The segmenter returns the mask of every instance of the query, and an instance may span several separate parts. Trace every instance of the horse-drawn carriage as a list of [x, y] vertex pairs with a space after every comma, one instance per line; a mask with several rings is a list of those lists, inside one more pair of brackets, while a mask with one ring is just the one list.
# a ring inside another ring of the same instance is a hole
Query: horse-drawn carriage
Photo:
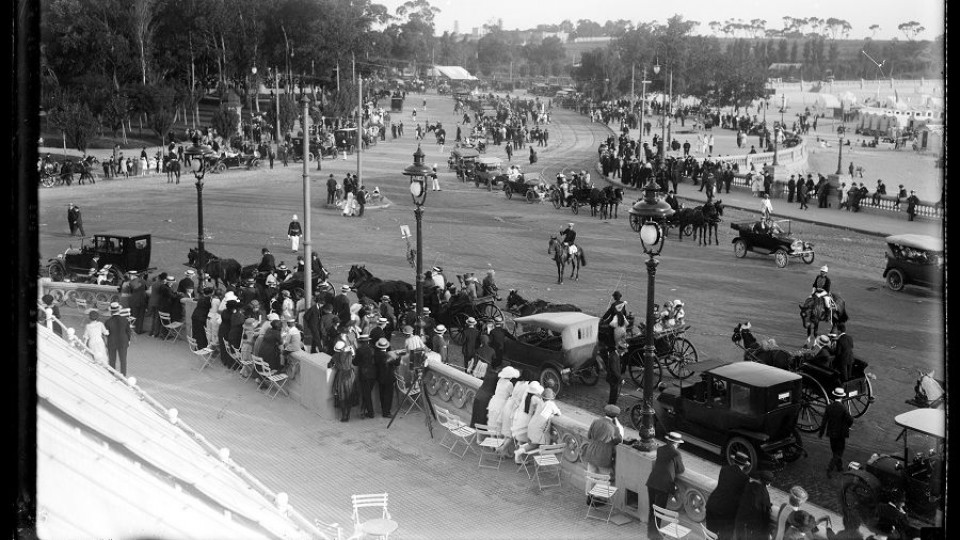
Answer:
[[461, 292], [451, 298], [450, 302], [439, 307], [435, 320], [439, 323], [445, 325], [450, 332], [451, 340], [458, 345], [463, 345], [464, 341], [463, 331], [466, 326], [467, 318], [474, 317], [481, 326], [504, 318], [501, 311], [495, 304], [496, 297], [493, 295], [478, 297], [472, 300], [465, 292]]
[[802, 379], [801, 409], [797, 425], [801, 431], [813, 433], [820, 429], [825, 409], [829, 403], [831, 390], [835, 388], [843, 388], [847, 394], [842, 403], [854, 418], [860, 418], [875, 400], [870, 380], [871, 375], [866, 372], [869, 363], [855, 357], [851, 370], [851, 378], [844, 380], [839, 369], [821, 362], [811, 349], [803, 349], [792, 351], [776, 346], [775, 342], [765, 345], [757, 340], [749, 327], [738, 325], [734, 331], [732, 339], [744, 352], [744, 360], [756, 362], [792, 371], [800, 375]]
[[[699, 355], [693, 343], [685, 337], [685, 332], [691, 328], [689, 324], [662, 328], [655, 325], [654, 336], [654, 342], [657, 362], [654, 368], [654, 387], [661, 381], [663, 368], [666, 367], [669, 373], [678, 379], [683, 380], [694, 374], [690, 365], [699, 362]], [[643, 388], [645, 368], [644, 349], [646, 342], [645, 323], [639, 322], [627, 340], [627, 349], [622, 355], [624, 368], [637, 386]]]
[[791, 231], [791, 220], [780, 220], [769, 222], [752, 220], [731, 223], [731, 228], [737, 231], [737, 235], [732, 241], [736, 257], [741, 258], [745, 257], [748, 251], [762, 254], [775, 256], [776, 265], [780, 268], [785, 268], [790, 258], [799, 258], [806, 264], [813, 264], [815, 257], [813, 244], [793, 237]]

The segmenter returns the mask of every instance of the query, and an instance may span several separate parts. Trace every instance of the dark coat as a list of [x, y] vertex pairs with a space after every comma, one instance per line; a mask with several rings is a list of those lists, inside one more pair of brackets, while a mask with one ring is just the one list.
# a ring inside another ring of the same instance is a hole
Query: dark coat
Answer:
[[132, 309], [137, 309], [144, 306], [147, 302], [146, 287], [145, 283], [138, 277], [130, 280], [128, 284], [130, 295], [128, 299], [128, 306]]
[[474, 398], [470, 427], [474, 427], [477, 424], [486, 425], [488, 420], [488, 412], [487, 407], [495, 391], [499, 379], [495, 370], [489, 369], [485, 377]]
[[322, 317], [319, 307], [315, 304], [304, 313], [303, 321], [306, 332], [311, 338], [311, 345], [318, 347], [321, 345], [323, 335], [320, 322]]
[[399, 363], [399, 359], [387, 351], [379, 349], [375, 349], [373, 358], [377, 379], [380, 384], [393, 384], [395, 380], [395, 367]]
[[750, 481], [746, 485], [738, 506], [735, 528], [736, 538], [749, 539], [759, 538], [766, 539], [770, 536], [771, 521], [770, 517], [771, 503], [768, 490], [763, 483], [756, 481]]
[[376, 363], [374, 359], [374, 349], [367, 343], [362, 343], [357, 349], [352, 362], [353, 365], [358, 367], [359, 374], [361, 380], [377, 380], [378, 376]]
[[287, 236], [302, 236], [302, 229], [301, 225], [299, 221], [291, 221], [288, 227]]
[[463, 358], [467, 361], [475, 356], [479, 340], [479, 332], [477, 328], [469, 326], [463, 329], [463, 335], [464, 341], [462, 347]]
[[739, 501], [749, 480], [748, 475], [743, 472], [738, 465], [729, 464], [721, 467], [718, 479], [717, 486], [708, 498], [706, 505], [707, 518], [714, 517], [721, 520], [728, 520], [733, 521], [736, 517]]
[[275, 270], [276, 266], [275, 259], [271, 253], [267, 252], [262, 255], [262, 259], [258, 266], [258, 271], [265, 272]]
[[845, 380], [850, 379], [852, 367], [854, 362], [853, 347], [854, 347], [852, 337], [848, 334], [844, 332], [836, 339], [835, 354], [835, 366], [841, 373]]
[[822, 438], [825, 432], [829, 438], [849, 438], [850, 427], [853, 425], [853, 418], [842, 403], [838, 401], [832, 401], [827, 406], [824, 412], [823, 421], [818, 435]]
[[105, 326], [109, 332], [106, 344], [108, 349], [113, 350], [124, 350], [128, 348], [131, 335], [129, 322], [126, 317], [118, 315], [113, 315], [105, 322]]
[[[813, 288], [819, 288], [829, 293], [831, 288], [831, 281], [829, 277], [824, 275], [824, 276], [820, 275], [816, 276], [812, 286]], [[818, 287], [818, 281], [821, 285]]]
[[280, 331], [269, 327], [265, 333], [261, 342], [258, 356], [264, 360], [269, 365], [272, 370], [281, 370], [281, 355], [282, 335]]
[[668, 493], [673, 493], [676, 485], [675, 480], [677, 475], [685, 471], [682, 457], [678, 450], [671, 442], [662, 446], [657, 449], [656, 460], [649, 476], [645, 484], [648, 488]]
[[192, 321], [204, 324], [208, 318], [212, 303], [211, 297], [205, 296], [199, 299], [191, 316]]

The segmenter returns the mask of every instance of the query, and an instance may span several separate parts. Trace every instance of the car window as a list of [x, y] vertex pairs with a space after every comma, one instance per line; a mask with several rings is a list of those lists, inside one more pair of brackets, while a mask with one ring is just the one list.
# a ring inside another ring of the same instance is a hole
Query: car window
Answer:
[[710, 399], [713, 405], [717, 407], [726, 407], [729, 402], [728, 384], [725, 380], [713, 379], [710, 385]]
[[729, 387], [729, 396], [730, 410], [736, 412], [747, 414], [751, 413], [750, 398], [750, 389], [742, 385], [730, 382]]

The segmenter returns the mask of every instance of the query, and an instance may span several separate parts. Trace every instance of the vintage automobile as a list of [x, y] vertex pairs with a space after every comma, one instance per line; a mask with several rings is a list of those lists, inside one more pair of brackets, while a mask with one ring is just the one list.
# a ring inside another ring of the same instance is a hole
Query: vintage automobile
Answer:
[[914, 234], [889, 235], [885, 240], [887, 244], [886, 259], [886, 266], [883, 275], [889, 288], [894, 291], [900, 291], [908, 284], [928, 287], [935, 290], [939, 290], [943, 287], [944, 269], [944, 248], [942, 240], [929, 236]]
[[472, 174], [476, 161], [480, 156], [479, 152], [474, 148], [455, 147], [448, 159], [448, 169], [456, 172], [458, 178], [463, 181]]
[[507, 178], [502, 169], [502, 159], [494, 157], [481, 157], [476, 159], [476, 168], [474, 172], [473, 177], [476, 187], [483, 185], [487, 186], [488, 191], [492, 191], [493, 187], [499, 183], [501, 183]]
[[106, 285], [120, 285], [126, 272], [133, 271], [141, 272], [150, 270], [151, 242], [151, 234], [128, 231], [116, 231], [109, 233], [97, 233], [89, 243], [82, 243], [79, 249], [71, 247], [55, 258], [48, 261], [47, 270], [49, 277], [54, 281], [83, 281]]
[[[663, 382], [653, 405], [656, 414], [655, 427], [658, 436], [673, 431], [683, 433], [684, 441], [719, 455], [724, 463], [733, 463], [733, 457], [738, 451], [750, 456], [751, 470], [758, 466], [763, 469], [779, 469], [805, 455], [800, 432], [797, 427], [801, 396], [801, 375], [774, 367], [750, 362], [734, 362], [702, 371], [696, 384], [667, 387]], [[640, 428], [642, 405], [638, 404], [631, 409], [631, 420]]]
[[507, 199], [512, 199], [515, 194], [526, 199], [528, 203], [543, 202], [549, 195], [550, 190], [549, 188], [538, 173], [520, 173], [515, 176], [510, 175], [509, 170], [503, 181], [503, 189]]
[[599, 379], [597, 363], [599, 318], [579, 312], [550, 312], [515, 318], [517, 325], [513, 334], [509, 333], [504, 349], [504, 355], [513, 365], [532, 370], [544, 386], [552, 385], [558, 396], [563, 382], [569, 384], [573, 376], [586, 385], [596, 384]]
[[[842, 478], [840, 499], [845, 521], [851, 520], [885, 532], [895, 527], [902, 537], [913, 538], [920, 536], [920, 529], [924, 527], [943, 527], [944, 501], [946, 416], [942, 409], [921, 408], [897, 415], [894, 419], [897, 426], [903, 428], [898, 440], [903, 439], [904, 455], [882, 454], [874, 453], [864, 465], [851, 461]], [[941, 533], [930, 537], [943, 537]]]
[[745, 257], [748, 251], [768, 255], [774, 255], [777, 267], [782, 268], [786, 267], [790, 258], [800, 258], [805, 264], [812, 264], [815, 259], [813, 244], [793, 237], [791, 231], [791, 220], [774, 220], [772, 228], [766, 227], [763, 220], [733, 222], [730, 227], [737, 231], [737, 235], [732, 241], [736, 257], [741, 258]]
[[217, 155], [213, 155], [206, 158], [206, 166], [209, 171], [215, 173], [220, 173], [231, 168], [235, 168], [244, 167], [248, 169], [256, 167], [260, 165], [260, 159], [255, 153], [247, 154], [226, 150]]

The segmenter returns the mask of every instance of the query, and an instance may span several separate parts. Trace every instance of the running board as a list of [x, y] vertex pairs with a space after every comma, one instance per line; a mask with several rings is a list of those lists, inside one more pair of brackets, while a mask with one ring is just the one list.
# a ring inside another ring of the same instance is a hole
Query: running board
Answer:
[[718, 455], [722, 454], [720, 446], [698, 438], [692, 436], [684, 432], [681, 432], [684, 443], [688, 443]]

